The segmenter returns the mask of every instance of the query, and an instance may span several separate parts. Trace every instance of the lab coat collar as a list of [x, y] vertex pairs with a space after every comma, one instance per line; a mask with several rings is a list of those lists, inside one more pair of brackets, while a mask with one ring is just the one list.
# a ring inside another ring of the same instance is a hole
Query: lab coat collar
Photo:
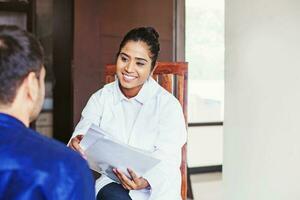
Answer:
[[[136, 100], [142, 104], [146, 103], [152, 96], [155, 96], [156, 92], [157, 91], [159, 86], [157, 82], [151, 77], [149, 77], [144, 84], [139, 92], [136, 96], [131, 98]], [[116, 79], [114, 83], [114, 103], [117, 104], [123, 100], [128, 100], [128, 98], [121, 92], [118, 79]]]

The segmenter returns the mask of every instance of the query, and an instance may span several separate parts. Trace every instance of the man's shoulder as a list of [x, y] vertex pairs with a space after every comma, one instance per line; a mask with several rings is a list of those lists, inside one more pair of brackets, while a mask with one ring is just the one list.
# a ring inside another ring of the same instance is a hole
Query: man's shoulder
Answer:
[[[45, 168], [57, 167], [57, 164], [62, 165], [73, 167], [80, 164], [81, 162], [86, 168], [86, 164], [83, 158], [76, 152], [72, 150], [62, 143], [53, 139], [46, 137], [33, 130], [28, 129], [28, 133], [23, 136], [22, 141], [23, 145], [19, 147], [22, 148], [27, 158], [32, 160], [37, 166], [35, 167], [47, 167]], [[27, 145], [31, 149], [25, 149]], [[42, 163], [47, 163], [47, 166], [46, 166]]]
[[65, 146], [64, 144], [41, 135], [33, 130], [28, 129], [19, 134], [15, 140], [13, 145], [7, 145], [1, 161], [0, 170], [0, 185], [2, 184], [6, 192], [9, 193], [12, 187], [15, 193], [21, 193], [26, 192], [31, 198], [29, 199], [41, 199], [39, 198], [33, 198], [36, 193], [35, 191], [31, 193], [30, 188], [32, 188], [32, 191], [39, 187], [38, 192], [49, 197], [49, 199], [60, 199], [62, 200], [71, 199], [75, 196], [85, 196], [78, 199], [92, 199], [94, 194], [93, 185], [93, 180], [87, 164], [79, 154]]

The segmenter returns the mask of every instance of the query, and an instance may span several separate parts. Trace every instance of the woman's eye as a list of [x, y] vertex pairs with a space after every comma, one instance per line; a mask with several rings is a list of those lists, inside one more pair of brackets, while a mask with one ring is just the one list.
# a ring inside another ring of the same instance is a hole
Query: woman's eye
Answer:
[[140, 62], [135, 63], [139, 66], [144, 66], [145, 64], [141, 62]]
[[121, 57], [121, 59], [124, 63], [125, 62], [128, 60], [126, 57]]

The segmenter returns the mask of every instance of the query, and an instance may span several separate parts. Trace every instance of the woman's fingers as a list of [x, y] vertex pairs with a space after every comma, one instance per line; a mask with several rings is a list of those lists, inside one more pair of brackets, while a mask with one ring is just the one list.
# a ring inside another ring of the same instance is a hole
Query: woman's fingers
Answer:
[[76, 136], [79, 141], [81, 141], [83, 139], [83, 135], [78, 135]]
[[124, 183], [121, 177], [117, 171], [115, 170], [117, 169], [113, 169], [113, 171], [119, 180], [121, 184], [124, 189], [130, 190], [129, 186], [128, 186], [125, 184]]
[[135, 189], [135, 185], [133, 181], [128, 178], [126, 178], [128, 177], [119, 170], [118, 169], [114, 169], [114, 171], [120, 181], [124, 188], [130, 190]]
[[132, 180], [126, 176], [126, 175], [116, 168], [112, 169], [120, 181], [122, 185], [125, 189], [132, 190], [136, 190], [145, 188], [149, 186], [149, 184], [147, 180], [141, 177], [137, 177], [139, 176], [132, 170], [128, 168], [129, 169], [127, 169], [132, 179]]
[[131, 177], [135, 184], [136, 189], [141, 189], [145, 188], [149, 186], [149, 184], [147, 180], [141, 177], [138, 177], [138, 176], [134, 171], [129, 168], [127, 169]]
[[84, 152], [82, 148], [81, 148], [79, 144], [83, 137], [83, 135], [77, 135], [77, 136], [71, 139], [70, 143], [70, 147], [74, 150], [78, 152], [85, 158]]
[[127, 170], [131, 177], [134, 182], [137, 182], [139, 178], [134, 171], [128, 168]]

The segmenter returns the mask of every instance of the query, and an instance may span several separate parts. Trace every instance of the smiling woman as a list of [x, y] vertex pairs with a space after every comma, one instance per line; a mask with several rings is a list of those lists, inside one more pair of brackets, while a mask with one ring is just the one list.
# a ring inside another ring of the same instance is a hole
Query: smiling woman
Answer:
[[115, 182], [103, 174], [96, 182], [97, 196], [97, 200], [116, 200], [125, 199], [141, 200], [156, 199], [154, 200], [167, 199], [177, 200], [181, 199], [180, 193], [181, 181], [180, 167], [181, 161], [181, 149], [186, 140], [186, 133], [185, 122], [181, 106], [177, 99], [171, 94], [160, 86], [156, 81], [151, 78], [151, 74], [155, 68], [158, 55], [160, 50], [160, 46], [158, 41], [159, 35], [152, 27], [141, 27], [132, 30], [127, 33], [121, 43], [117, 54], [116, 67], [117, 80], [112, 83], [108, 84], [93, 94], [82, 112], [82, 116], [80, 121], [76, 127], [69, 145], [73, 149], [85, 156], [79, 144], [87, 130], [92, 123], [97, 125], [112, 138], [122, 142], [130, 146], [149, 152], [150, 155], [162, 161], [159, 164], [141, 176], [137, 175], [134, 170], [127, 166], [130, 177], [128, 177], [119, 169], [114, 169], [114, 172], [118, 178], [120, 183]]
[[147, 44], [141, 41], [135, 42], [136, 41], [131, 41], [126, 43], [126, 45], [122, 48], [117, 60], [116, 67], [116, 73], [120, 84], [120, 88], [124, 95], [129, 98], [136, 96], [149, 76], [151, 71], [151, 59], [148, 52], [148, 48]]

